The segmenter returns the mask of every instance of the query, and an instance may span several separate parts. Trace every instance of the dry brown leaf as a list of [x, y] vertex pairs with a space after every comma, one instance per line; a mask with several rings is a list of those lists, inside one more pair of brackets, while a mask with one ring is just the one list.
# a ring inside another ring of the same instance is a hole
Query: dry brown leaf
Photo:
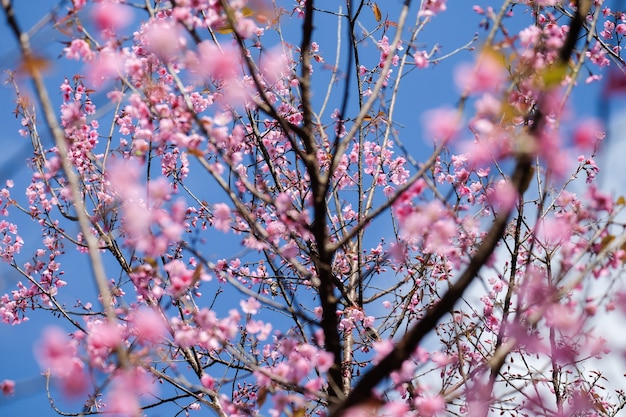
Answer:
[[382, 14], [376, 2], [371, 3], [371, 6], [376, 22], [380, 22], [382, 18]]

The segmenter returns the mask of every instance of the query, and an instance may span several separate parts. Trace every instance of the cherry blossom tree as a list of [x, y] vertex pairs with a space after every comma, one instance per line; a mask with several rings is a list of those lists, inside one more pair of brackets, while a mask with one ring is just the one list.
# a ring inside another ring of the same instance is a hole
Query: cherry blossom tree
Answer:
[[[402, 2], [285, 0], [64, 1], [49, 16], [50, 25], [65, 38], [57, 59], [76, 71], [56, 80], [45, 72], [52, 59], [38, 55], [10, 0], [1, 0], [6, 20], [19, 44], [21, 61], [7, 79], [14, 86], [20, 134], [33, 145], [26, 194], [8, 181], [1, 191], [1, 256], [23, 279], [0, 300], [1, 321], [17, 326], [39, 308], [64, 319], [58, 326], [45, 328], [34, 350], [48, 384], [76, 405], [70, 410], [59, 408], [55, 392], [50, 391], [51, 407], [61, 415], [150, 415], [155, 406], [173, 415], [269, 416], [615, 416], [626, 406], [626, 395], [600, 365], [625, 353], [601, 330], [603, 317], [622, 313], [625, 297], [620, 287], [626, 248], [622, 211], [626, 199], [604, 193], [595, 183], [599, 168], [593, 160], [604, 138], [602, 123], [577, 111], [570, 97], [585, 84], [603, 82], [607, 67], [622, 70], [621, 46], [626, 32], [626, 10], [613, 10], [604, 0], [531, 0], [469, 3], [428, 0]], [[440, 106], [426, 94], [412, 90], [412, 81], [442, 68], [454, 56], [456, 99]], [[431, 44], [429, 31], [444, 30], [436, 22], [452, 11], [478, 17], [477, 35], [450, 45]], [[73, 304], [63, 301], [63, 293], [88, 278], [98, 290]], [[75, 258], [86, 258], [91, 269], [80, 274], [65, 273]], [[624, 80], [612, 74], [604, 91], [619, 90]], [[422, 114], [407, 114], [417, 100], [433, 108]], [[40, 235], [20, 233], [34, 219]], [[16, 383], [6, 378], [0, 386], [10, 396]]]

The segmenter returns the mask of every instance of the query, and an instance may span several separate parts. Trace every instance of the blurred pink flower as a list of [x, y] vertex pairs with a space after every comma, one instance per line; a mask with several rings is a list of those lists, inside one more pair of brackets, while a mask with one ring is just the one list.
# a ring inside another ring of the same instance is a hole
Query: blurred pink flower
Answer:
[[452, 139], [456, 136], [460, 129], [461, 116], [458, 110], [444, 107], [431, 110], [424, 113], [422, 118], [425, 125], [426, 141], [434, 141], [437, 143], [445, 143]]
[[438, 14], [447, 10], [446, 4], [446, 0], [426, 0], [422, 2], [422, 8], [419, 13], [419, 16], [426, 16], [424, 17], [432, 16]]
[[227, 232], [230, 228], [231, 216], [230, 218], [231, 210], [227, 205], [223, 203], [218, 203], [213, 206], [213, 224], [216, 229], [225, 232]]
[[290, 60], [281, 49], [275, 48], [269, 50], [262, 58], [260, 68], [263, 76], [272, 85], [283, 78], [289, 75], [291, 71], [289, 64]]
[[169, 61], [179, 53], [185, 49], [185, 40], [181, 35], [181, 31], [177, 22], [172, 19], [163, 19], [159, 20], [153, 20], [146, 25], [143, 33], [148, 49], [163, 61]]
[[552, 246], [559, 245], [570, 239], [574, 230], [571, 224], [566, 219], [549, 217], [550, 218], [541, 219], [538, 223], [536, 228], [535, 237], [539, 243], [545, 246]]
[[101, 30], [109, 29], [114, 31], [125, 27], [132, 22], [133, 16], [131, 8], [120, 4], [106, 1], [94, 5], [91, 14], [91, 18], [94, 24]]
[[415, 404], [418, 411], [421, 417], [433, 417], [439, 415], [444, 411], [446, 406], [445, 399], [440, 395], [429, 397], [419, 397], [415, 399]]
[[177, 259], [170, 262], [165, 265], [164, 268], [169, 274], [170, 284], [168, 288], [170, 293], [171, 294], [176, 297], [180, 296], [189, 289], [193, 282], [193, 271], [189, 270], [185, 264], [180, 260]]
[[51, 375], [60, 383], [63, 394], [69, 397], [74, 397], [82, 395], [88, 389], [88, 379], [84, 371], [83, 363], [77, 356], [77, 350], [76, 341], [69, 338], [64, 331], [57, 327], [48, 327], [44, 332], [41, 341], [35, 346], [35, 352], [37, 360], [42, 368], [49, 369]]
[[211, 78], [217, 81], [231, 81], [240, 71], [240, 66], [241, 58], [238, 50], [228, 47], [220, 48], [213, 43], [208, 41], [204, 41], [199, 44], [197, 48], [197, 55], [189, 55], [190, 61], [189, 67], [202, 79]]
[[0, 382], [0, 389], [5, 396], [13, 395], [14, 393], [15, 385], [15, 381], [6, 379]]
[[165, 336], [167, 329], [165, 321], [162, 315], [153, 309], [146, 308], [134, 311], [129, 318], [131, 329], [137, 337], [140, 342], [147, 344], [152, 344], [158, 342], [161, 338]]
[[245, 314], [257, 314], [261, 306], [261, 305], [258, 300], [253, 297], [251, 297], [246, 300], [241, 300], [240, 303], [242, 310]]
[[573, 137], [574, 145], [584, 151], [591, 151], [604, 139], [605, 135], [602, 124], [598, 119], [587, 119], [580, 122], [575, 129]]
[[429, 63], [428, 57], [428, 53], [425, 51], [419, 51], [414, 54], [414, 58], [415, 64], [418, 68], [422, 69], [428, 67]]
[[71, 367], [76, 356], [76, 344], [69, 339], [64, 331], [57, 327], [49, 327], [44, 330], [42, 338], [35, 348], [36, 358], [42, 368], [49, 368], [53, 374], [65, 375]]
[[506, 71], [503, 64], [493, 52], [484, 52], [478, 58], [477, 62], [473, 64], [466, 63], [459, 66], [455, 72], [455, 78], [457, 85], [462, 92], [467, 93], [473, 93], [498, 90], [506, 78]]
[[86, 71], [87, 80], [96, 88], [101, 87], [105, 80], [115, 79], [123, 73], [125, 58], [117, 52], [107, 47], [101, 50], [95, 59], [91, 60], [88, 66], [88, 71]]
[[95, 55], [87, 42], [81, 39], [75, 39], [71, 41], [69, 46], [63, 49], [63, 51], [68, 59], [81, 60], [88, 61], [92, 59]]
[[79, 398], [85, 394], [89, 387], [89, 379], [85, 372], [83, 363], [76, 357], [72, 363], [66, 374], [58, 379], [63, 395], [69, 398]]
[[385, 340], [377, 341], [373, 342], [372, 346], [375, 351], [374, 357], [372, 360], [372, 364], [377, 364], [385, 357], [394, 349], [394, 345], [392, 340], [386, 339]]
[[107, 411], [111, 413], [131, 417], [140, 415], [140, 396], [154, 393], [156, 387], [152, 378], [141, 368], [133, 368], [131, 369], [118, 371], [114, 376], [112, 380], [112, 386], [106, 398]]
[[202, 374], [201, 379], [201, 384], [206, 388], [212, 391], [215, 387], [215, 381], [210, 375], [206, 374]]
[[504, 180], [500, 180], [492, 187], [487, 190], [487, 198], [489, 202], [493, 206], [495, 211], [498, 212], [502, 211], [505, 212], [511, 209], [517, 201], [518, 197], [517, 191], [510, 182]]

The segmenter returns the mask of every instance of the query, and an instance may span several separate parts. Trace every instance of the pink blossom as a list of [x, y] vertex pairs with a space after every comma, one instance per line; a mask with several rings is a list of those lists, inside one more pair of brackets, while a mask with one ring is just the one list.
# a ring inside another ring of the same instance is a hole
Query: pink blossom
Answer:
[[6, 379], [0, 382], [0, 389], [5, 396], [9, 396], [14, 394], [15, 385], [15, 381]]
[[156, 387], [151, 377], [141, 368], [137, 367], [118, 371], [114, 376], [111, 385], [111, 389], [106, 396], [107, 411], [114, 414], [120, 414], [124, 416], [132, 417], [140, 414], [140, 396], [153, 393]]
[[[545, 271], [537, 267], [532, 266], [528, 268], [527, 277], [522, 284], [520, 288], [520, 296], [526, 306], [540, 306], [545, 304], [547, 299], [548, 301], [552, 295], [552, 288], [547, 284]], [[522, 333], [526, 331], [525, 329], [521, 328]]]
[[381, 410], [381, 415], [385, 417], [394, 417], [411, 416], [409, 409], [409, 407], [407, 403], [403, 401], [389, 401], [384, 404]]
[[378, 399], [374, 398], [367, 398], [357, 405], [351, 407], [346, 410], [346, 412], [342, 414], [347, 417], [373, 417], [379, 415], [379, 410], [382, 406], [383, 402]]
[[587, 119], [579, 123], [574, 132], [574, 144], [579, 148], [587, 151], [594, 150], [602, 139], [604, 139], [605, 135], [600, 121], [596, 119]]
[[434, 141], [437, 143], [445, 143], [447, 142], [456, 136], [460, 128], [461, 117], [458, 110], [451, 108], [439, 108], [433, 110], [427, 111], [422, 118], [424, 122], [428, 142], [429, 141]]
[[169, 273], [170, 284], [168, 288], [170, 293], [175, 297], [179, 297], [187, 291], [193, 283], [193, 271], [189, 270], [181, 260], [177, 259], [165, 264], [164, 269]]
[[556, 303], [557, 304], [551, 304], [546, 310], [544, 316], [548, 325], [564, 333], [564, 334], [573, 335], [580, 331], [583, 325], [583, 319], [577, 314], [568, 306]]
[[65, 332], [57, 327], [49, 327], [44, 330], [41, 341], [36, 346], [35, 351], [37, 359], [40, 365], [45, 368], [49, 368], [53, 374], [64, 375], [71, 369], [76, 358], [76, 343], [69, 340]]
[[511, 183], [505, 180], [499, 180], [493, 187], [487, 190], [487, 198], [490, 204], [492, 204], [496, 212], [506, 212], [514, 206], [518, 199], [518, 193]]
[[64, 375], [58, 377], [62, 392], [67, 398], [79, 398], [83, 396], [90, 386], [89, 378], [85, 372], [83, 364], [77, 357], [72, 363]]
[[538, 5], [546, 7], [551, 7], [556, 5], [562, 0], [538, 0], [536, 1]]
[[96, 320], [89, 323], [90, 332], [88, 338], [88, 344], [90, 348], [97, 349], [105, 348], [114, 349], [122, 343], [122, 333], [120, 327], [116, 324], [101, 320]]
[[77, 356], [76, 340], [70, 340], [60, 328], [54, 327], [49, 327], [44, 331], [42, 339], [35, 348], [36, 357], [41, 367], [49, 369], [52, 376], [59, 381], [64, 394], [69, 397], [76, 397], [82, 395], [89, 387], [88, 379], [84, 371], [83, 363]]
[[160, 19], [153, 20], [146, 25], [143, 33], [148, 49], [160, 59], [164, 61], [169, 61], [175, 57], [180, 51], [184, 50], [185, 42], [184, 37], [181, 36], [181, 32], [177, 23], [171, 19]]
[[231, 211], [229, 207], [224, 203], [218, 203], [213, 206], [213, 224], [216, 229], [224, 232], [228, 232], [230, 228], [231, 217]]
[[96, 87], [101, 87], [105, 80], [114, 79], [120, 76], [124, 67], [125, 60], [126, 59], [115, 51], [105, 47], [97, 56], [96, 59], [91, 60], [88, 67], [87, 80]]
[[123, 345], [124, 330], [124, 326], [120, 324], [112, 323], [105, 319], [95, 319], [88, 322], [87, 327], [89, 333], [87, 337], [87, 351], [91, 365], [104, 370], [110, 367], [109, 361], [111, 353], [117, 348]]
[[481, 417], [488, 416], [491, 399], [490, 393], [485, 384], [480, 382], [475, 382], [470, 386], [468, 387], [467, 404], [467, 415], [474, 417], [474, 416]]
[[526, 28], [519, 32], [519, 38], [520, 42], [523, 47], [533, 47], [539, 41], [541, 34], [541, 30], [537, 25], [533, 25]]
[[315, 359], [317, 369], [322, 373], [326, 373], [332, 366], [334, 362], [334, 357], [332, 353], [325, 351], [321, 350], [317, 352]]
[[254, 320], [250, 320], [246, 325], [246, 330], [251, 334], [255, 334], [257, 339], [262, 341], [267, 339], [272, 329], [271, 323], [265, 323], [261, 321]]
[[438, 365], [439, 366], [444, 366], [453, 362], [454, 358], [449, 356], [442, 352], [433, 352], [430, 358], [432, 362]]
[[570, 239], [573, 231], [571, 225], [563, 218], [556, 218], [550, 217], [545, 219], [540, 220], [537, 225], [537, 229], [535, 234], [536, 238], [542, 245], [549, 246], [553, 246], [561, 244]]
[[588, 336], [590, 337], [586, 341], [586, 345], [585, 347], [589, 354], [595, 357], [600, 358], [601, 356], [609, 354], [611, 351], [610, 347], [607, 344], [607, 340], [603, 337]]
[[475, 65], [465, 64], [458, 67], [455, 73], [455, 78], [457, 85], [462, 92], [467, 93], [473, 93], [489, 91], [497, 91], [506, 79], [506, 71], [500, 57], [496, 56], [495, 52], [484, 52], [478, 58]]
[[414, 58], [415, 64], [418, 68], [422, 69], [428, 67], [429, 63], [428, 57], [428, 53], [425, 51], [419, 51], [414, 54]]
[[112, 189], [116, 193], [123, 199], [135, 199], [141, 196], [141, 189], [138, 183], [141, 176], [141, 167], [137, 160], [133, 159], [128, 160], [120, 159], [114, 159], [108, 163], [108, 169], [106, 175]]
[[446, 11], [447, 7], [446, 6], [446, 0], [426, 0], [422, 2], [423, 6], [419, 13], [420, 16], [432, 16], [440, 13]]
[[599, 81], [603, 79], [602, 75], [596, 74], [592, 74], [585, 78], [585, 82], [586, 84], [590, 84], [594, 82]]
[[257, 33], [258, 29], [259, 29], [253, 20], [248, 18], [241, 18], [237, 19], [236, 26], [236, 30], [238, 35], [245, 39], [250, 38]]
[[442, 205], [440, 201], [436, 200], [422, 206], [418, 207], [407, 215], [403, 216], [399, 215], [399, 220], [403, 238], [408, 240], [412, 239], [419, 241], [425, 238], [425, 242], [429, 252], [435, 252], [442, 249], [446, 252], [451, 239], [456, 231], [456, 226], [453, 220], [448, 218], [448, 213], [446, 208]]
[[92, 60], [95, 55], [89, 46], [87, 42], [81, 39], [75, 39], [71, 41], [69, 46], [63, 49], [63, 51], [68, 59], [81, 60], [88, 61]]
[[163, 254], [169, 245], [180, 240], [181, 235], [185, 229], [186, 205], [183, 200], [178, 200], [166, 207], [166, 203], [170, 200], [173, 191], [165, 178], [159, 177], [145, 184], [141, 184], [140, 180], [142, 167], [136, 159], [124, 160], [113, 159], [108, 165], [106, 176], [111, 189], [119, 200], [123, 202], [122, 209], [123, 228], [126, 233], [126, 242], [138, 250], [150, 256], [158, 256]]
[[154, 309], [141, 309], [136, 311], [135, 311], [130, 315], [129, 319], [133, 332], [142, 343], [152, 344], [160, 341], [160, 339], [166, 334], [167, 328], [163, 316]]
[[323, 378], [313, 378], [315, 379], [310, 379], [304, 386], [305, 390], [309, 392], [304, 395], [308, 398], [315, 398], [313, 394], [313, 393], [320, 392], [323, 388], [325, 381]]
[[202, 386], [212, 391], [215, 387], [215, 381], [210, 375], [203, 373], [201, 377], [201, 382]]
[[428, 233], [425, 242], [427, 251], [433, 253], [448, 254], [452, 248], [451, 246], [452, 240], [457, 230], [457, 225], [453, 219], [449, 219], [443, 218], [432, 223], [428, 230]]
[[97, 27], [101, 30], [109, 29], [114, 31], [125, 27], [133, 20], [133, 14], [130, 7], [107, 1], [95, 5], [92, 10], [91, 15], [92, 20]]
[[375, 351], [375, 355], [371, 363], [377, 364], [378, 363], [393, 350], [394, 346], [393, 341], [389, 339], [383, 339], [385, 340], [377, 341], [373, 342], [372, 346]]
[[439, 415], [445, 411], [446, 406], [445, 399], [440, 395], [429, 397], [419, 397], [415, 399], [415, 404], [418, 411], [421, 417], [434, 417]]
[[412, 380], [415, 376], [417, 365], [414, 361], [410, 360], [405, 360], [402, 364], [399, 370], [391, 372], [390, 376], [393, 383], [397, 385], [397, 384], [401, 384]]
[[251, 297], [246, 300], [242, 300], [241, 299], [240, 304], [242, 311], [246, 314], [253, 314], [251, 315], [257, 314], [261, 306], [260, 302], [255, 298]]
[[261, 71], [265, 79], [271, 84], [275, 84], [284, 77], [288, 76], [291, 71], [289, 67], [289, 58], [283, 53], [282, 49], [275, 48], [269, 50], [261, 59]]
[[[231, 47], [220, 48], [212, 42], [204, 41], [197, 45], [197, 54], [189, 54], [188, 57], [190, 67], [200, 79], [206, 79], [208, 78], [219, 81], [233, 82], [236, 75], [240, 73], [240, 63], [241, 59], [238, 51]], [[275, 69], [282, 66], [280, 62], [266, 66], [268, 75], [272, 78], [277, 76]]]
[[589, 200], [590, 206], [597, 210], [611, 212], [613, 209], [614, 204], [611, 195], [608, 194], [601, 191], [595, 186], [591, 185], [586, 196]]

